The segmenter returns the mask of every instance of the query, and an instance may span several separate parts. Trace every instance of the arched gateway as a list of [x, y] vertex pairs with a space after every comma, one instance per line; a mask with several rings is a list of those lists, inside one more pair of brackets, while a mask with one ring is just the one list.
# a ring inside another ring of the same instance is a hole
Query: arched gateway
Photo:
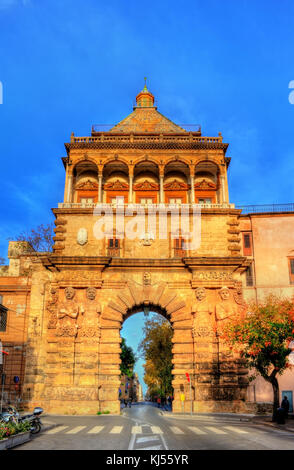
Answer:
[[[186, 372], [191, 376], [193, 411], [246, 411], [247, 372], [241, 360], [218, 337], [218, 326], [244, 308], [242, 296], [242, 274], [250, 263], [241, 253], [239, 219], [240, 211], [228, 202], [227, 169], [230, 159], [225, 156], [228, 144], [223, 143], [222, 137], [203, 137], [199, 126], [191, 132], [173, 123], [156, 110], [153, 95], [145, 88], [137, 97], [137, 105], [129, 116], [107, 132], [102, 132], [94, 126], [90, 137], [76, 137], [72, 134], [70, 142], [66, 144], [67, 156], [63, 158], [66, 174], [64, 200], [53, 212], [56, 218], [53, 253], [16, 253], [14, 266], [29, 273], [30, 305], [27, 327], [26, 367], [23, 399], [27, 407], [41, 405], [47, 412], [85, 414], [107, 411], [119, 413], [118, 391], [120, 382], [120, 331], [123, 321], [132, 313], [146, 307], [165, 314], [173, 327], [173, 382], [174, 394], [173, 411], [182, 411], [181, 396], [185, 395], [185, 410], [190, 411], [190, 395]], [[177, 221], [177, 214], [183, 210], [192, 223], [196, 206], [201, 209], [201, 217], [197, 219], [199, 244], [189, 244], [191, 237], [190, 226]], [[104, 223], [104, 236], [97, 235], [97, 224], [107, 213], [111, 224]]]

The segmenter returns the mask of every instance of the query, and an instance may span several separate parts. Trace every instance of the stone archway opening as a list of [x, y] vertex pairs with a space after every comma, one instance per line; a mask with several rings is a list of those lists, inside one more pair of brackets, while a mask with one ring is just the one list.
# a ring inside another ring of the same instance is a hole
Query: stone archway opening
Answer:
[[[143, 304], [129, 309], [125, 316], [120, 334], [122, 340], [121, 347], [122, 353], [121, 358], [122, 362], [120, 366], [121, 371], [119, 391], [119, 398], [122, 409], [130, 400], [134, 403], [151, 402], [157, 402], [160, 398], [162, 407], [170, 410], [173, 396], [172, 376], [173, 362], [173, 351], [172, 346], [173, 328], [166, 310], [156, 305], [145, 305]], [[136, 357], [136, 361], [132, 370], [128, 370], [127, 361], [129, 356], [129, 352], [128, 348], [132, 348], [133, 353]]]
[[145, 272], [143, 276], [143, 285], [133, 281], [128, 281], [124, 289], [119, 291], [108, 303], [104, 309], [101, 318], [101, 334], [98, 377], [99, 387], [99, 405], [100, 411], [120, 412], [119, 390], [120, 384], [120, 365], [121, 341], [120, 332], [125, 319], [137, 312], [146, 309], [161, 313], [170, 321], [173, 331], [172, 363], [173, 367], [172, 373], [173, 377], [172, 384], [174, 391], [173, 412], [181, 408], [180, 395], [180, 386], [185, 380], [185, 372], [193, 373], [193, 341], [191, 333], [191, 309], [175, 289], [170, 289], [165, 282], [152, 283], [150, 273]]

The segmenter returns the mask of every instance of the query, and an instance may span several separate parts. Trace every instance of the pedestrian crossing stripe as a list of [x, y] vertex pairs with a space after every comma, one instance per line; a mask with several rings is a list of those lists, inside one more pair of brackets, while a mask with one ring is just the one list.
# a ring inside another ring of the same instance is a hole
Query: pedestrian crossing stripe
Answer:
[[76, 434], [82, 430], [86, 428], [86, 426], [78, 426], [66, 432], [66, 434]]
[[248, 432], [242, 429], [235, 427], [230, 426], [226, 426], [225, 428], [224, 426], [224, 429], [228, 429], [227, 430], [241, 434], [248, 434]]
[[163, 434], [162, 430], [157, 426], [151, 426], [152, 433], [155, 434]]
[[70, 426], [58, 426], [52, 429], [47, 431], [46, 434], [55, 434], [59, 432], [63, 431], [69, 427]]
[[196, 427], [188, 427], [188, 429], [189, 429], [196, 434], [201, 435], [207, 434], [206, 432]]
[[102, 431], [102, 429], [105, 427], [103, 426], [97, 426], [93, 427], [90, 431], [89, 429], [88, 434], [97, 434]]
[[184, 432], [180, 429], [177, 427], [173, 427], [175, 426], [171, 427], [170, 426], [171, 431], [175, 434], [184, 434]]
[[110, 433], [113, 434], [120, 434], [123, 428], [123, 426], [115, 426], [111, 429]]
[[217, 434], [226, 434], [228, 433], [218, 428], [212, 427], [208, 427], [206, 426], [205, 428]]
[[131, 432], [133, 434], [142, 434], [142, 427], [140, 426], [133, 426]]

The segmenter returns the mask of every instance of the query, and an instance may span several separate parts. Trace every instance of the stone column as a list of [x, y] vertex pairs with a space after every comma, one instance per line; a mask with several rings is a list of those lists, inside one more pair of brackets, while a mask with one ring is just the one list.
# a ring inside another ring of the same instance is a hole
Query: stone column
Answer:
[[159, 201], [160, 203], [164, 203], [164, 189], [163, 185], [164, 179], [164, 166], [160, 166], [159, 170], [159, 174], [160, 188]]
[[195, 202], [195, 190], [194, 183], [195, 167], [196, 166], [192, 165], [190, 167], [190, 173], [191, 191], [191, 203], [194, 204]]
[[128, 196], [129, 201], [127, 202], [132, 203], [133, 201], [133, 176], [129, 175], [129, 198]]
[[68, 178], [67, 193], [66, 198], [66, 202], [72, 202], [72, 189], [73, 175], [69, 173]]
[[98, 202], [99, 204], [102, 203], [102, 174], [99, 170], [98, 179]]

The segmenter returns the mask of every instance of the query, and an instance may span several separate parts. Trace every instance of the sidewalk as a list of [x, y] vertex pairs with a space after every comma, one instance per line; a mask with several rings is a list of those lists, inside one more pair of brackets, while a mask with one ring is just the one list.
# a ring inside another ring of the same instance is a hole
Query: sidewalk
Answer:
[[272, 416], [270, 415], [263, 416], [265, 415], [258, 416], [254, 416], [252, 420], [253, 423], [272, 427], [276, 429], [285, 430], [289, 432], [293, 432], [294, 434], [294, 415], [290, 414], [288, 419], [285, 420], [285, 424], [279, 424], [272, 422]]
[[272, 422], [272, 415], [261, 415], [247, 414], [225, 413], [193, 413], [192, 415], [189, 413], [173, 413], [160, 410], [161, 415], [168, 418], [194, 420], [216, 420], [220, 421], [225, 419], [226, 421], [231, 420], [229, 421], [250, 422], [256, 424], [273, 427], [274, 428], [294, 433], [294, 414], [289, 414], [289, 418], [285, 422], [285, 424], [278, 424]]

